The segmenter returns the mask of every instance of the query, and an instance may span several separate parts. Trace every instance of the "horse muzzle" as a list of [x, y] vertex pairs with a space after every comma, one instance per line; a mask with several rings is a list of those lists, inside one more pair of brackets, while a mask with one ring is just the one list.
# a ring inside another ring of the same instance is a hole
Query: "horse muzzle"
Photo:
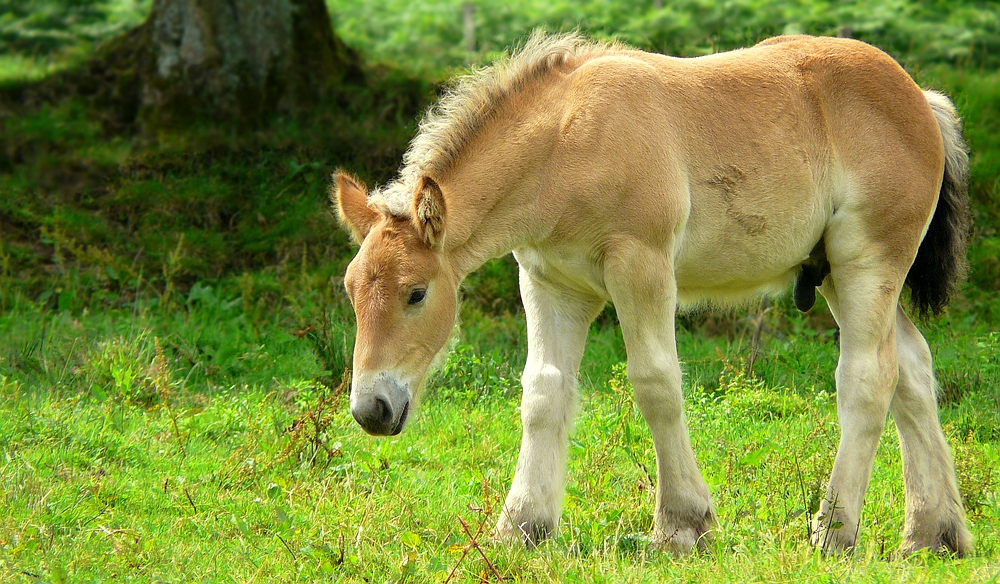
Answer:
[[371, 382], [361, 379], [352, 388], [350, 403], [351, 414], [358, 423], [367, 433], [377, 436], [394, 436], [401, 432], [406, 422], [410, 408], [410, 395], [406, 386], [387, 373], [379, 373]]

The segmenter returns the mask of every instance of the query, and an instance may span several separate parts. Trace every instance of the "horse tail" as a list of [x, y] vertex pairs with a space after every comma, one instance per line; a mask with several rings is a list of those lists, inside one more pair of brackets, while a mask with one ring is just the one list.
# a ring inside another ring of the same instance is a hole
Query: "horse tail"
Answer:
[[969, 164], [968, 149], [963, 136], [961, 121], [952, 102], [944, 94], [934, 91], [923, 91], [938, 124], [943, 143], [945, 163], [939, 198], [931, 221], [906, 278], [906, 283], [911, 293], [911, 301], [917, 313], [923, 315], [940, 313], [966, 277], [968, 265], [966, 257], [970, 228], [968, 185]]

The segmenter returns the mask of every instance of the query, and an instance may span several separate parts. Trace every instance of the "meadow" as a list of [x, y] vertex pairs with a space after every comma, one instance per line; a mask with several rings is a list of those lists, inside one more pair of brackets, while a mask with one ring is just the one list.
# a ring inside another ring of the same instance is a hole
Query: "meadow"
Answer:
[[[0, 549], [0, 581], [411, 582], [715, 582], [750, 581], [997, 582], [1000, 576], [1000, 135], [999, 12], [990, 3], [687, 1], [633, 11], [616, 2], [566, 3], [516, 2], [477, 11], [477, 52], [462, 51], [460, 2], [329, 2], [337, 32], [370, 62], [366, 85], [346, 88], [343, 99], [306, 119], [283, 119], [253, 131], [204, 126], [152, 139], [117, 126], [91, 102], [71, 95], [27, 100], [24, 88], [78, 65], [100, 41], [141, 21], [148, 2], [47, 0], [26, 11], [19, 2], [0, 2], [10, 16], [0, 22]], [[559, 536], [532, 551], [491, 541], [490, 532], [512, 476], [519, 443], [519, 375], [527, 349], [512, 257], [494, 259], [465, 283], [459, 336], [446, 364], [429, 380], [415, 418], [398, 438], [376, 439], [365, 435], [349, 415], [346, 391], [355, 323], [341, 280], [354, 249], [329, 213], [326, 200], [329, 172], [345, 166], [371, 183], [391, 178], [420, 111], [445, 79], [469, 62], [485, 61], [531, 27], [580, 28], [600, 37], [614, 34], [646, 48], [691, 55], [747, 44], [783, 30], [833, 34], [848, 23], [855, 35], [889, 49], [923, 85], [946, 90], [962, 112], [973, 154], [972, 193], [975, 222], [969, 282], [944, 315], [917, 322], [934, 350], [942, 421], [952, 449], [977, 552], [964, 560], [926, 553], [898, 558], [904, 508], [902, 472], [895, 429], [887, 423], [866, 502], [858, 547], [847, 557], [823, 557], [808, 544], [808, 520], [820, 501], [839, 439], [833, 373], [838, 355], [836, 326], [822, 302], [803, 315], [785, 298], [760, 300], [741, 310], [682, 315], [678, 335], [691, 439], [717, 508], [720, 523], [708, 551], [679, 559], [649, 547], [655, 466], [650, 435], [632, 402], [621, 335], [610, 305], [593, 325], [580, 376], [580, 411], [571, 441], [567, 493]]]

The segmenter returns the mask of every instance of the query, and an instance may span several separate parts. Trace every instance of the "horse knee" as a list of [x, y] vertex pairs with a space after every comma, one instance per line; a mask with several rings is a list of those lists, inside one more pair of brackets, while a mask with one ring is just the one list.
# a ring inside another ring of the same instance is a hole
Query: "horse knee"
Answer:
[[543, 366], [538, 368], [526, 368], [522, 377], [523, 393], [521, 407], [522, 424], [525, 429], [534, 430], [562, 426], [568, 420], [573, 403], [573, 381], [555, 366]]
[[635, 399], [640, 410], [647, 419], [654, 417], [660, 419], [673, 420], [681, 417], [683, 406], [683, 401], [680, 389], [681, 381], [681, 374], [679, 366], [675, 363], [663, 361], [636, 366], [629, 364], [628, 377], [633, 386]]

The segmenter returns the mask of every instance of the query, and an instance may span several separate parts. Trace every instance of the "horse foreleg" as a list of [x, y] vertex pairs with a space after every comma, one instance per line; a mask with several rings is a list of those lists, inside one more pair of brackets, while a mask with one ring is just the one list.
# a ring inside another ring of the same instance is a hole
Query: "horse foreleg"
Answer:
[[608, 262], [606, 269], [606, 285], [612, 297], [622, 329], [628, 356], [627, 371], [639, 409], [651, 429], [657, 461], [657, 490], [654, 517], [654, 541], [674, 553], [686, 553], [696, 546], [703, 548], [715, 520], [707, 486], [700, 472], [690, 441], [684, 417], [680, 370], [675, 339], [676, 284], [669, 260], [664, 253], [637, 245], [622, 247], [622, 256]]
[[495, 530], [500, 537], [520, 540], [530, 547], [552, 534], [556, 529], [563, 499], [568, 436], [576, 401], [576, 378], [590, 323], [604, 304], [599, 299], [585, 299], [562, 292], [533, 278], [525, 268], [520, 269], [520, 288], [527, 321], [528, 353], [522, 380], [523, 390], [521, 406], [522, 441], [512, 485]]

